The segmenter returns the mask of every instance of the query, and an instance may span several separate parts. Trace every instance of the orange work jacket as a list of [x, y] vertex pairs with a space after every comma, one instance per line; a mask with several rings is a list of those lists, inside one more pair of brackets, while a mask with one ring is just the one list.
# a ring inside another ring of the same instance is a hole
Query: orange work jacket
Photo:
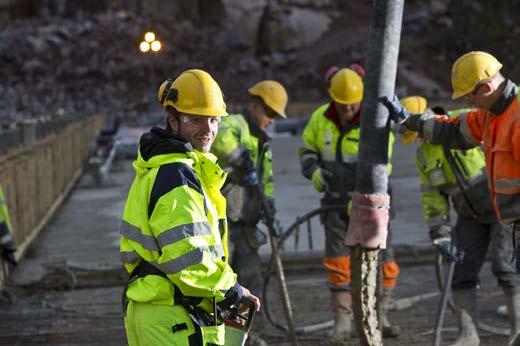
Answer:
[[478, 144], [483, 143], [486, 159], [486, 167], [491, 195], [497, 216], [506, 224], [520, 219], [520, 107], [519, 94], [511, 103], [501, 114], [495, 115], [484, 109], [480, 109], [461, 115], [460, 122], [460, 129], [466, 139]]

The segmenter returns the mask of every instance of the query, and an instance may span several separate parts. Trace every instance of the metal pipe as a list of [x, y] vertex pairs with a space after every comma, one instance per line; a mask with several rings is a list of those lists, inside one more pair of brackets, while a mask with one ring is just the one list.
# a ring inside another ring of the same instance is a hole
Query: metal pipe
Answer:
[[388, 141], [390, 126], [388, 119], [388, 110], [377, 101], [379, 97], [392, 95], [394, 94], [400, 38], [402, 16], [404, 0], [375, 0], [371, 19], [368, 49], [368, 60], [366, 73], [363, 106], [361, 118], [361, 131], [356, 184], [356, 190], [361, 193], [387, 193], [387, 185]]
[[[361, 131], [356, 180], [356, 192], [367, 196], [387, 195], [388, 187], [387, 165], [388, 161], [388, 143], [390, 127], [387, 109], [377, 101], [380, 97], [394, 94], [401, 29], [404, 0], [375, 0], [373, 5], [368, 46], [368, 59], [361, 119]], [[350, 236], [362, 227], [363, 236], [356, 239], [381, 239], [383, 245], [374, 248], [368, 247], [366, 243], [348, 240], [347, 235], [347, 242], [351, 249], [351, 258], [352, 292], [354, 316], [362, 345], [382, 345], [381, 294], [377, 288], [378, 251], [385, 246], [387, 230], [374, 219], [384, 217], [381, 213], [373, 213], [372, 225], [360, 226], [364, 223], [353, 211], [349, 228]], [[380, 296], [375, 300], [373, 294]], [[374, 238], [374, 229], [377, 234]]]

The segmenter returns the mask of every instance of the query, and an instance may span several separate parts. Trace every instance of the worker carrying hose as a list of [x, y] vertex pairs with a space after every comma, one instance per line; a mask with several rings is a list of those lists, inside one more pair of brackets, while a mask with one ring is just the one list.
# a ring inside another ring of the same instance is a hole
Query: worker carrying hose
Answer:
[[[361, 105], [363, 94], [363, 79], [364, 71], [360, 65], [355, 64], [348, 68], [331, 67], [325, 77], [331, 101], [317, 108], [312, 115], [302, 135], [303, 145], [299, 152], [302, 174], [311, 181], [315, 189], [324, 195], [321, 201], [321, 206], [345, 204], [345, 212], [330, 211], [323, 215], [321, 221], [325, 229], [325, 250], [324, 265], [328, 272], [328, 280], [331, 293], [331, 308], [334, 314], [334, 324], [330, 337], [330, 342], [341, 344], [351, 337], [353, 315], [350, 288], [350, 260], [348, 247], [343, 246], [349, 222], [348, 206], [350, 201], [349, 192], [355, 191], [357, 165], [359, 149]], [[394, 337], [399, 334], [399, 328], [389, 323], [386, 313], [392, 292], [396, 285], [399, 268], [394, 259], [389, 233], [386, 249], [382, 250], [383, 274], [383, 306], [385, 311], [383, 323], [383, 336]], [[394, 136], [390, 134], [388, 155], [391, 156]], [[389, 174], [392, 167], [389, 163]]]

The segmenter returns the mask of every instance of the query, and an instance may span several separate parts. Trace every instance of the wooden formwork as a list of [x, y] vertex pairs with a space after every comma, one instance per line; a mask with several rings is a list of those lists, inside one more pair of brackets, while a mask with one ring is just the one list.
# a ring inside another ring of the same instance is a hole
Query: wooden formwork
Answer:
[[[13, 234], [17, 244], [16, 259], [22, 258], [28, 248], [72, 187], [82, 171], [84, 162], [88, 154], [89, 145], [103, 125], [104, 121], [102, 116], [91, 116], [68, 124], [43, 138], [35, 139], [33, 143], [18, 146], [0, 156], [0, 183], [4, 190], [13, 228]], [[0, 290], [6, 284], [1, 270], [0, 270]], [[0, 258], [0, 265], [4, 266]]]

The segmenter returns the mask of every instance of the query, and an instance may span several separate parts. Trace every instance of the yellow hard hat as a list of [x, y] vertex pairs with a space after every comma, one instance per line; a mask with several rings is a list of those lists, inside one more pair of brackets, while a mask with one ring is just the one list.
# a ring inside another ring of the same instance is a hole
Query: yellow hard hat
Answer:
[[401, 103], [406, 110], [413, 114], [421, 114], [425, 112], [427, 107], [427, 101], [424, 97], [418, 96], [409, 96], [400, 100]]
[[502, 65], [495, 57], [488, 53], [481, 51], [473, 51], [463, 55], [457, 59], [452, 68], [451, 82], [454, 91], [451, 99], [457, 99], [473, 91], [477, 84], [492, 77], [501, 69]]
[[[418, 96], [410, 96], [402, 99], [400, 101], [404, 108], [411, 113], [416, 114], [421, 114], [425, 112], [427, 107], [427, 101], [424, 97]], [[410, 144], [414, 142], [418, 136], [418, 132], [406, 130], [401, 136], [401, 142], [404, 144]]]
[[363, 90], [364, 88], [362, 80], [358, 73], [348, 68], [343, 68], [338, 71], [332, 76], [328, 90], [330, 97], [335, 101], [341, 104], [348, 105], [361, 102], [363, 95]]
[[285, 110], [288, 102], [288, 97], [287, 93], [285, 89], [279, 82], [271, 80], [265, 80], [257, 83], [250, 88], [248, 90], [251, 95], [260, 97], [264, 101], [266, 105], [274, 111], [281, 117], [286, 118]]
[[202, 116], [224, 116], [228, 115], [222, 92], [219, 86], [210, 74], [202, 70], [194, 69], [183, 71], [174, 81], [170, 79], [163, 82], [158, 91], [158, 100], [164, 107], [171, 106], [175, 108], [178, 112]]

